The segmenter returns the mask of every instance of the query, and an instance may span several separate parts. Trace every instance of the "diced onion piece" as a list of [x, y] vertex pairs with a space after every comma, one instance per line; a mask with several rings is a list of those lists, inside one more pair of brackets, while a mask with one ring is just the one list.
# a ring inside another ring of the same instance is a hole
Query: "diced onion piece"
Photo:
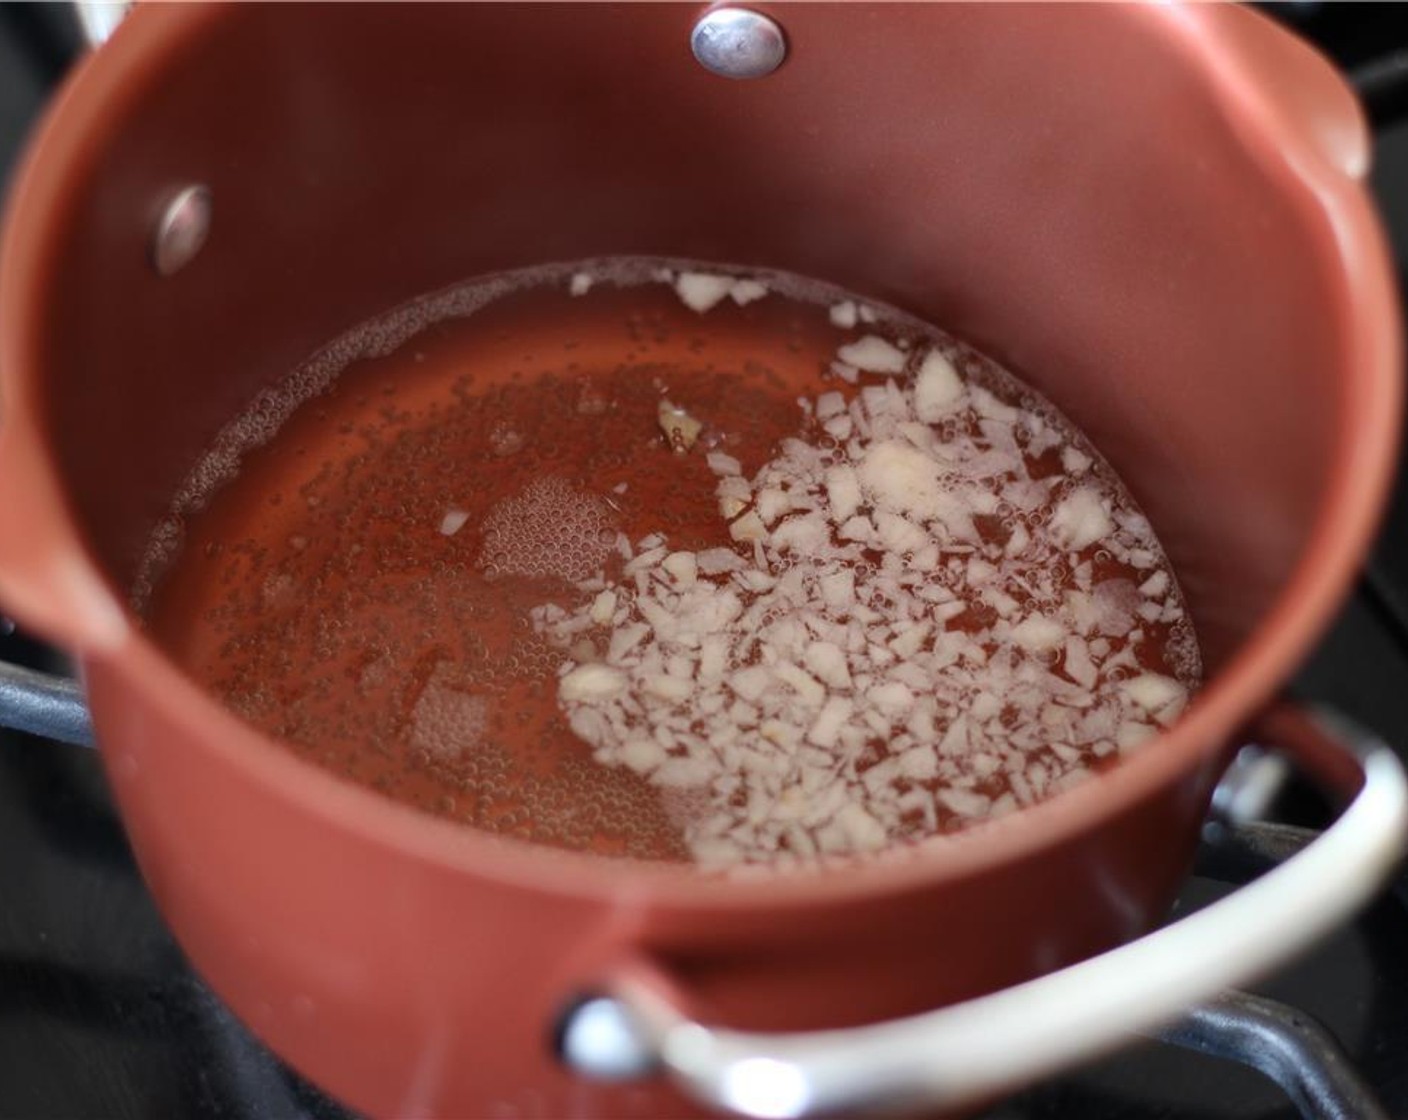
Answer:
[[840, 393], [833, 390], [822, 394], [816, 399], [815, 410], [818, 420], [824, 421], [844, 413], [846, 409], [845, 397]]
[[453, 536], [465, 525], [469, 517], [468, 512], [455, 508], [451, 508], [444, 515], [439, 527], [440, 533], [446, 536]]
[[1088, 643], [1079, 635], [1071, 635], [1065, 641], [1063, 668], [1069, 677], [1083, 687], [1089, 689], [1094, 687], [1098, 675], [1098, 671], [1090, 655]]
[[697, 577], [697, 556], [691, 552], [677, 551], [666, 556], [661, 563], [661, 567], [670, 575], [675, 585], [681, 588], [689, 588], [695, 585]]
[[711, 548], [697, 554], [697, 569], [700, 574], [711, 576], [723, 573], [742, 570], [747, 566], [745, 561], [735, 552], [727, 548]]
[[916, 377], [914, 391], [914, 410], [919, 420], [927, 424], [938, 423], [960, 403], [964, 394], [964, 385], [952, 363], [937, 348], [929, 351], [921, 363]]
[[559, 694], [565, 701], [598, 701], [617, 695], [627, 687], [627, 678], [622, 672], [605, 665], [593, 663], [579, 666], [568, 673], [559, 681]]
[[944, 505], [936, 464], [930, 456], [906, 443], [884, 441], [872, 445], [866, 452], [858, 469], [859, 481], [876, 505], [892, 512], [905, 514], [924, 520], [938, 516]]
[[830, 687], [845, 689], [851, 687], [851, 680], [846, 657], [843, 651], [833, 643], [824, 641], [812, 642], [807, 648], [804, 657], [805, 667], [820, 680]]
[[848, 697], [833, 695], [825, 703], [807, 733], [807, 740], [816, 745], [829, 749], [837, 744], [842, 727], [849, 721], [854, 709], [854, 704]]
[[1091, 459], [1075, 447], [1068, 446], [1063, 451], [1061, 457], [1063, 469], [1068, 473], [1074, 475], [1081, 474], [1091, 466]]
[[838, 571], [832, 571], [821, 576], [817, 582], [825, 605], [837, 611], [844, 611], [850, 608], [855, 602], [854, 572], [847, 567]]
[[839, 465], [828, 468], [825, 473], [825, 483], [831, 520], [839, 525], [853, 517], [860, 506], [862, 498], [859, 481], [854, 469], [846, 465]]
[[868, 851], [883, 847], [887, 839], [884, 827], [864, 810], [860, 804], [853, 802], [844, 806], [836, 816], [837, 822], [845, 832], [855, 850]]
[[929, 542], [928, 534], [922, 527], [900, 515], [881, 510], [875, 515], [875, 523], [878, 537], [884, 547], [897, 554], [912, 554]]
[[611, 621], [617, 605], [617, 597], [614, 591], [608, 589], [600, 592], [593, 601], [590, 615], [591, 621], [597, 625], [604, 625]]
[[764, 666], [754, 666], [735, 671], [729, 679], [729, 683], [734, 692], [748, 701], [757, 701], [773, 683], [773, 673]]
[[774, 666], [773, 670], [778, 679], [793, 689], [804, 704], [810, 707], [821, 707], [827, 696], [825, 687], [807, 672], [791, 662], [783, 661]]
[[1175, 702], [1183, 700], [1186, 696], [1186, 689], [1177, 681], [1172, 678], [1152, 673], [1146, 673], [1127, 679], [1121, 683], [1121, 688], [1125, 695], [1145, 712], [1155, 713]]
[[749, 279], [742, 279], [734, 282], [729, 289], [729, 296], [736, 304], [743, 306], [765, 297], [769, 292], [767, 286], [757, 280]]
[[720, 476], [736, 476], [741, 475], [742, 470], [740, 462], [734, 457], [719, 451], [710, 451], [706, 457], [706, 462], [712, 472]]
[[1119, 725], [1116, 735], [1116, 743], [1120, 751], [1129, 751], [1157, 735], [1156, 729], [1147, 724], [1131, 721], [1127, 721]]
[[987, 816], [992, 804], [989, 798], [976, 792], [955, 788], [947, 788], [939, 791], [936, 795], [937, 800], [951, 811], [963, 817], [978, 818]]
[[1141, 584], [1139, 589], [1142, 594], [1150, 598], [1160, 598], [1168, 591], [1170, 584], [1169, 576], [1166, 571], [1161, 570], [1156, 572]]
[[729, 294], [735, 283], [732, 277], [693, 272], [680, 273], [674, 284], [677, 293], [686, 306], [701, 314], [710, 310]]
[[636, 739], [626, 743], [619, 753], [620, 761], [637, 773], [646, 773], [656, 768], [664, 762], [667, 756], [663, 748], [650, 739]]
[[866, 695], [866, 699], [877, 709], [895, 720], [901, 720], [907, 716], [914, 703], [914, 695], [910, 689], [902, 683], [892, 681], [872, 688]]
[[906, 356], [903, 351], [888, 341], [876, 335], [867, 335], [856, 341], [842, 346], [837, 351], [838, 359], [861, 370], [877, 373], [899, 373], [905, 368]]
[[729, 527], [730, 536], [736, 541], [742, 542], [747, 541], [762, 540], [768, 535], [766, 526], [755, 510], [750, 510], [731, 523]]
[[689, 698], [696, 691], [692, 681], [668, 674], [657, 674], [643, 679], [642, 688], [652, 696], [673, 704], [677, 704]]
[[766, 488], [757, 493], [755, 503], [759, 515], [768, 526], [772, 526], [778, 519], [790, 510], [791, 504], [787, 492], [779, 488]]
[[1115, 527], [1106, 509], [1105, 503], [1098, 491], [1089, 487], [1083, 487], [1070, 494], [1055, 509], [1051, 518], [1051, 529], [1066, 549], [1080, 551], [1105, 538]]
[[853, 329], [857, 323], [857, 311], [855, 303], [848, 300], [832, 306], [829, 310], [829, 319], [833, 326], [846, 330]]
[[1012, 628], [1012, 637], [1017, 643], [1030, 651], [1039, 652], [1050, 650], [1062, 644], [1068, 632], [1058, 621], [1039, 615], [1031, 615]]
[[701, 422], [686, 411], [665, 400], [661, 400], [657, 409], [658, 423], [671, 449], [679, 454], [686, 451], [694, 445], [703, 426]]

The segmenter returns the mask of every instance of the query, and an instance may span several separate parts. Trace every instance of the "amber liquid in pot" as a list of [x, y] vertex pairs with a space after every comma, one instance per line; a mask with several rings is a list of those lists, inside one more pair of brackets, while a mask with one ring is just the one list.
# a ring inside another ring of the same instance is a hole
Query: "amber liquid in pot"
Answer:
[[[681, 818], [708, 810], [629, 765], [604, 763], [571, 727], [558, 685], [563, 668], [604, 654], [612, 622], [565, 639], [540, 622], [545, 603], [580, 615], [604, 585], [630, 591], [625, 554], [655, 534], [675, 553], [727, 548], [751, 556], [721, 513], [710, 448], [736, 459], [746, 480], [772, 460], [787, 437], [827, 440], [812, 409], [819, 394], [837, 390], [848, 401], [884, 377], [835, 371], [838, 348], [867, 336], [898, 338], [916, 355], [926, 336], [911, 320], [854, 321], [854, 303], [838, 317], [838, 294], [808, 301], [775, 292], [741, 303], [726, 296], [704, 313], [686, 305], [673, 283], [596, 283], [572, 296], [573, 272], [562, 270], [548, 281], [516, 287], [467, 314], [408, 313], [387, 353], [352, 359], [315, 393], [290, 388], [282, 422], [253, 413], [233, 437], [245, 441], [232, 479], [204, 463], [154, 545], [141, 597], [155, 638], [189, 673], [241, 716], [310, 761], [428, 812], [515, 839], [615, 856], [686, 861], [695, 849]], [[1191, 688], [1198, 677], [1196, 648], [1172, 577], [1151, 618], [1126, 612], [1125, 634], [1091, 631], [1124, 663], [1111, 678], [1153, 674]], [[1044, 747], [1031, 754], [1050, 790], [1017, 775], [1023, 804], [1057, 788], [1068, 763], [1081, 772], [1111, 763], [1121, 752], [1112, 735], [1053, 754]], [[1161, 555], [1137, 568], [1097, 546], [1069, 555], [1087, 564], [1086, 585], [1144, 584], [1167, 566]], [[1027, 460], [1032, 478], [1060, 475], [1063, 447], [1083, 447], [1115, 508], [1135, 513], [1132, 501], [1075, 430], [1061, 430], [1062, 444]], [[912, 840], [965, 825], [972, 815], [938, 803], [938, 812], [909, 812], [889, 839]], [[1030, 393], [978, 356], [962, 352], [955, 364], [1009, 402]], [[999, 612], [976, 601], [940, 626], [987, 636]], [[989, 802], [1013, 801], [1011, 779], [991, 770], [961, 788]], [[704, 426], [687, 447], [661, 420], [661, 400]], [[982, 542], [999, 567], [1013, 525], [979, 518]], [[876, 735], [861, 772], [889, 759], [886, 736]], [[1066, 646], [1043, 651], [1040, 660], [1060, 672]], [[1076, 587], [1074, 564], [1053, 591]], [[935, 787], [931, 775], [898, 787]], [[957, 713], [940, 713], [936, 739]], [[780, 852], [804, 854], [783, 838]]]

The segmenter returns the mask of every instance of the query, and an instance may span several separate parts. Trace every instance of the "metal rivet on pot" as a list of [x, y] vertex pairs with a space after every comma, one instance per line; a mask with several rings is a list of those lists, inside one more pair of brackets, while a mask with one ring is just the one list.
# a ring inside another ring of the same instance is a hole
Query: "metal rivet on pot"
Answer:
[[133, 0], [76, 0], [72, 6], [83, 38], [90, 48], [101, 46], [111, 35], [134, 6]]
[[650, 1073], [655, 1065], [655, 1057], [630, 1013], [618, 1001], [604, 997], [595, 997], [580, 1001], [568, 1011], [558, 1029], [557, 1052], [568, 1067], [583, 1075], [602, 1080], [613, 1081], [633, 1079]]
[[1291, 767], [1285, 757], [1253, 745], [1242, 747], [1212, 793], [1211, 809], [1214, 822], [1236, 826], [1245, 825], [1265, 818], [1290, 775]]
[[171, 276], [189, 263], [198, 253], [206, 241], [211, 221], [211, 193], [204, 185], [193, 185], [180, 190], [164, 207], [157, 225], [153, 242], [152, 259], [156, 271], [162, 276]]
[[696, 23], [691, 36], [691, 47], [695, 57], [705, 68], [718, 75], [734, 79], [762, 78], [777, 69], [787, 56], [787, 45], [782, 29], [774, 20], [760, 13], [742, 8], [722, 7], [709, 10]]

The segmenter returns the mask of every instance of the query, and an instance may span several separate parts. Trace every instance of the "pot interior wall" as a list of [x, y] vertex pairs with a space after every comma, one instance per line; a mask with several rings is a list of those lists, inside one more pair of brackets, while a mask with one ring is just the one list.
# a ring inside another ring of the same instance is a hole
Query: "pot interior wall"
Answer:
[[[1183, 581], [1210, 667], [1224, 661], [1261, 615], [1303, 548], [1335, 446], [1340, 344], [1313, 213], [1243, 147], [1162, 21], [1118, 6], [780, 5], [792, 52], [782, 70], [759, 82], [731, 82], [706, 74], [688, 54], [691, 5], [357, 5], [336, 13], [297, 4], [139, 10], [108, 49], [151, 35], [171, 48], [96, 110], [82, 174], [63, 201], [60, 254], [47, 278], [47, 418], [81, 523], [116, 584], [128, 584], [150, 527], [211, 435], [255, 394], [347, 327], [416, 295], [486, 271], [601, 254], [658, 253], [794, 269], [896, 303], [978, 344], [1045, 392], [1101, 446], [1153, 519]], [[153, 215], [174, 190], [191, 181], [211, 186], [215, 218], [207, 247], [184, 272], [160, 280], [148, 263]]]

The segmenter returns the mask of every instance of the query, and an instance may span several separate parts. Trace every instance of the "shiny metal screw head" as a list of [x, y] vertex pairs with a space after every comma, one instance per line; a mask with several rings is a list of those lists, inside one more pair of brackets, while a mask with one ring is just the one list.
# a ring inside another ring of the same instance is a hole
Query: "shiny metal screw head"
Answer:
[[569, 1068], [588, 1077], [606, 1081], [629, 1080], [647, 1075], [655, 1070], [656, 1058], [639, 1025], [627, 1009], [615, 999], [597, 996], [581, 1001], [571, 1009], [559, 1028], [557, 1047], [559, 1055]]
[[87, 46], [96, 49], [108, 39], [134, 6], [134, 0], [76, 0], [71, 6], [77, 18], [79, 30]]
[[705, 68], [717, 75], [733, 79], [759, 78], [774, 72], [787, 56], [787, 43], [781, 27], [772, 19], [760, 13], [743, 8], [721, 7], [706, 12], [695, 25], [691, 37], [691, 47], [695, 57]]
[[1241, 826], [1265, 819], [1291, 774], [1291, 766], [1284, 755], [1272, 752], [1255, 745], [1241, 747], [1216, 787], [1211, 800], [1212, 819], [1218, 824]]
[[174, 195], [163, 209], [157, 225], [153, 242], [152, 259], [156, 271], [163, 277], [170, 276], [188, 264], [198, 253], [206, 241], [211, 221], [211, 192], [205, 185], [193, 185], [184, 188]]

